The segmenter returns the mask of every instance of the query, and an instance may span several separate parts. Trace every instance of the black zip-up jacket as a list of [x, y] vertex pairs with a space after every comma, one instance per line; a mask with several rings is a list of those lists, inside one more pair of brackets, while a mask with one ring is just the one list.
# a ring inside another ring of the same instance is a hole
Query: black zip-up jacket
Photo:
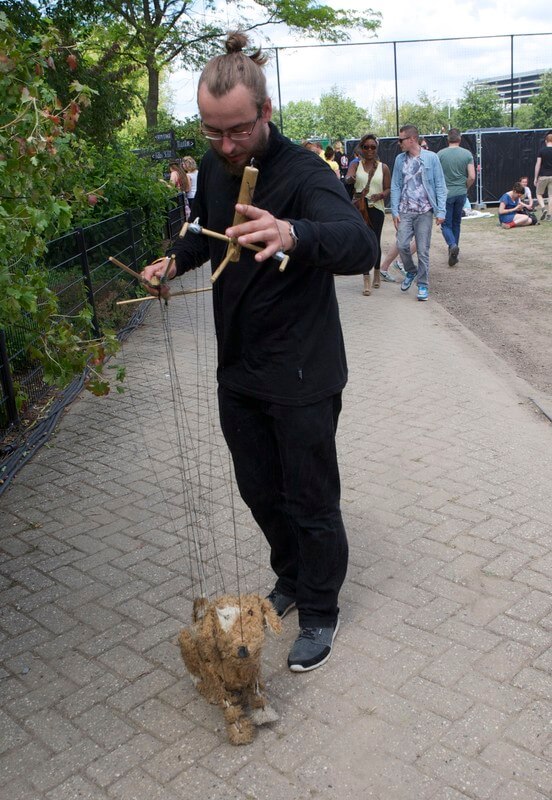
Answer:
[[[240, 260], [227, 266], [212, 288], [218, 349], [218, 382], [225, 387], [249, 396], [285, 405], [303, 405], [316, 402], [341, 391], [347, 382], [347, 367], [333, 274], [347, 275], [364, 273], [376, 262], [378, 249], [376, 238], [352, 204], [343, 186], [321, 158], [285, 139], [271, 122], [269, 144], [264, 157], [256, 163], [259, 173], [253, 199], [255, 205], [292, 222], [299, 240], [283, 273], [278, 270], [279, 263], [271, 259], [259, 264], [250, 250], [242, 247]], [[192, 207], [192, 219], [198, 218], [203, 227], [223, 233], [232, 223], [241, 180], [228, 174], [216, 154], [209, 150], [201, 162], [196, 195]], [[178, 274], [200, 266], [210, 258], [213, 272], [226, 254], [226, 244], [210, 237], [189, 233], [184, 237], [175, 239], [166, 253], [175, 253]]]

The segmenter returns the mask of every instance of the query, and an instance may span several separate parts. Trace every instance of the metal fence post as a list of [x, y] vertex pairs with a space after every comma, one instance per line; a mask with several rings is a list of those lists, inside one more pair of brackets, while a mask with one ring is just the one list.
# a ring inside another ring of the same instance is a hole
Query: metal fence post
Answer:
[[4, 330], [0, 330], [0, 377], [3, 390], [6, 400], [6, 406], [9, 424], [18, 424], [20, 420], [17, 408], [15, 388], [13, 382], [7, 350], [6, 343], [6, 339]]
[[394, 76], [395, 94], [395, 104], [396, 126], [396, 136], [399, 137], [399, 126], [400, 128], [399, 114], [398, 84], [397, 57], [397, 42], [394, 40], [393, 45]]
[[102, 334], [97, 315], [94, 296], [94, 292], [90, 272], [84, 231], [81, 227], [75, 230], [75, 236], [79, 254], [84, 284], [86, 289], [87, 301], [92, 310], [92, 326], [95, 338], [100, 338]]
[[278, 49], [276, 46], [275, 51], [275, 55], [277, 79], [278, 101], [279, 108], [280, 128], [280, 132], [284, 135], [284, 128], [282, 107], [281, 92], [280, 72], [279, 67], [279, 56]]

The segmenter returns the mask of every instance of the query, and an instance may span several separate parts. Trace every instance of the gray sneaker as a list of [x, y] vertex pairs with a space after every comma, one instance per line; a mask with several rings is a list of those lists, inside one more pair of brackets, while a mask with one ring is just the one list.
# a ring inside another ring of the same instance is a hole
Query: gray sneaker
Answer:
[[382, 270], [380, 274], [382, 279], [387, 282], [396, 282], [396, 278], [389, 273], [388, 271]]
[[457, 245], [449, 246], [449, 250], [448, 265], [451, 266], [455, 266], [458, 262], [459, 248]]
[[272, 604], [277, 614], [280, 618], [284, 618], [288, 613], [296, 607], [296, 603], [295, 599], [282, 593], [275, 588], [267, 595], [267, 598]]
[[331, 656], [333, 643], [339, 628], [339, 617], [333, 627], [302, 627], [299, 634], [290, 651], [288, 659], [288, 666], [291, 671], [298, 672], [310, 671], [319, 667], [326, 663]]
[[392, 267], [393, 267], [399, 271], [403, 276], [404, 277], [406, 277], [406, 271], [404, 267], [398, 259], [393, 262]]

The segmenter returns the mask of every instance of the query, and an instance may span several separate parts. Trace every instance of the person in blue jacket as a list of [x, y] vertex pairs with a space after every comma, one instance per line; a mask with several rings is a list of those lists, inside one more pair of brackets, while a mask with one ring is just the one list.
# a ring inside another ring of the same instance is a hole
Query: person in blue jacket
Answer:
[[[396, 159], [393, 169], [391, 187], [391, 211], [397, 234], [397, 244], [403, 265], [407, 273], [400, 287], [403, 292], [407, 291], [416, 278], [418, 287], [417, 300], [426, 301], [429, 296], [429, 252], [431, 240], [432, 224], [434, 216], [438, 227], [444, 222], [446, 215], [447, 186], [439, 159], [435, 153], [420, 146], [418, 129], [413, 125], [405, 125], [400, 128], [399, 143], [402, 151]], [[417, 265], [413, 259], [410, 246], [413, 237], [416, 243], [417, 253]]]

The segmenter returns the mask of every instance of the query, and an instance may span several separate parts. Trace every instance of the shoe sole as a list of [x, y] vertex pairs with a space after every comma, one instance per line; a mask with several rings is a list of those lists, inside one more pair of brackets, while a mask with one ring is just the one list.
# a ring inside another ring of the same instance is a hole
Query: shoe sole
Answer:
[[329, 653], [321, 660], [315, 664], [305, 667], [299, 664], [288, 665], [290, 671], [295, 672], [304, 672], [311, 671], [324, 665], [330, 658], [332, 654], [333, 650], [333, 645], [334, 641], [339, 629], [340, 625], [340, 620], [338, 616], [336, 623], [335, 629], [333, 634]]
[[428, 296], [424, 297], [419, 297], [418, 295], [417, 300], [423, 302], [424, 302], [428, 300], [429, 298]]

